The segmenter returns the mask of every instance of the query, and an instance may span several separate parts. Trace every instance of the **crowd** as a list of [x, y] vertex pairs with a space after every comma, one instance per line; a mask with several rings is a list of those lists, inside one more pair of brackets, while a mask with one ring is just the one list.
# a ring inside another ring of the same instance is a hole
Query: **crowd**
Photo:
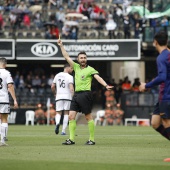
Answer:
[[54, 78], [54, 74], [51, 74], [50, 77], [48, 77], [44, 74], [40, 75], [41, 74], [36, 74], [34, 77], [31, 73], [24, 77], [23, 75], [18, 72], [17, 72], [15, 76], [14, 75], [14, 80], [15, 88], [18, 89], [22, 90], [22, 89], [26, 88], [32, 93], [34, 93], [36, 91], [38, 93], [43, 93], [47, 88], [51, 88], [51, 85]]
[[[94, 21], [94, 23], [90, 29], [87, 24], [85, 28], [87, 32], [89, 29], [98, 31], [107, 30], [108, 32], [108, 38], [139, 38], [140, 34], [143, 30], [143, 20], [138, 13], [128, 13], [127, 10], [128, 6], [133, 5], [133, 1], [124, 0], [124, 4], [112, 4], [112, 1], [108, 1], [107, 3], [111, 3], [109, 9], [104, 6], [100, 5], [100, 2], [95, 2], [92, 0], [34, 0], [29, 0], [25, 1], [19, 0], [6, 0], [0, 4], [0, 29], [3, 30], [7, 28], [8, 22], [5, 21], [4, 17], [6, 13], [9, 13], [10, 28], [10, 32], [15, 33], [16, 30], [24, 29], [26, 31], [31, 30], [35, 30], [39, 31], [44, 32], [44, 38], [49, 39], [57, 39], [60, 33], [64, 39], [78, 39], [79, 31], [84, 28], [79, 27], [81, 22], [85, 20], [89, 22]], [[164, 18], [150, 20], [150, 27], [161, 26], [169, 26], [169, 18], [165, 16]], [[70, 15], [68, 14], [73, 13]]]

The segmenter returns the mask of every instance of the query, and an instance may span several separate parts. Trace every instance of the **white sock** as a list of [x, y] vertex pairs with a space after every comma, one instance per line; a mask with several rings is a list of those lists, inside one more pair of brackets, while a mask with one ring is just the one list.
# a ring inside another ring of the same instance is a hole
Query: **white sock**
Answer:
[[4, 139], [7, 135], [8, 127], [8, 123], [2, 123], [1, 126], [1, 143], [5, 143], [5, 140]]
[[56, 114], [55, 119], [56, 125], [60, 123], [61, 115], [60, 114]]
[[63, 123], [62, 132], [66, 133], [65, 132], [66, 128], [67, 128], [68, 122], [68, 115], [64, 115]]
[[1, 134], [1, 118], [0, 120], [0, 136]]

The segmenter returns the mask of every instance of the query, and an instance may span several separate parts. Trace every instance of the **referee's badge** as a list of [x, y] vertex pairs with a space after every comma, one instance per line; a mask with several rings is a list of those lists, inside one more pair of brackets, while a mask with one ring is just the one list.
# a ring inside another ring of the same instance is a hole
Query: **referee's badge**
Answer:
[[86, 77], [84, 75], [81, 76], [82, 80]]

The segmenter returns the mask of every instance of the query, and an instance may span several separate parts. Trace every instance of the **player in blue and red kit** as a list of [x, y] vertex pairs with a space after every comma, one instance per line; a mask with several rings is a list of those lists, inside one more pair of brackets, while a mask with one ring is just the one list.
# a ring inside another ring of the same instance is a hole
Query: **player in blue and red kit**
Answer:
[[158, 103], [155, 105], [152, 117], [151, 123], [153, 128], [162, 135], [169, 140], [170, 140], [170, 51], [169, 51], [167, 46], [168, 40], [168, 36], [166, 32], [162, 31], [159, 31], [154, 37], [153, 45], [154, 45], [159, 53], [159, 55], [157, 58], [157, 64], [158, 74], [156, 78], [155, 78], [151, 81], [147, 83], [141, 83], [140, 87], [139, 85], [139, 90], [142, 91], [144, 91], [146, 89], [151, 88], [155, 86], [159, 85], [159, 96]]

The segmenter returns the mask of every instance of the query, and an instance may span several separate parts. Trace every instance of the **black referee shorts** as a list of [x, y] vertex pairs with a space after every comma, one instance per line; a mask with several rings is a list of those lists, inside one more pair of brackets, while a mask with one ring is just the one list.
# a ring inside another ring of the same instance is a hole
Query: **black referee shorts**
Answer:
[[75, 92], [75, 93], [71, 102], [70, 111], [82, 112], [83, 114], [87, 114], [91, 113], [92, 110], [93, 100], [92, 92], [90, 91], [82, 91], [80, 92]]

